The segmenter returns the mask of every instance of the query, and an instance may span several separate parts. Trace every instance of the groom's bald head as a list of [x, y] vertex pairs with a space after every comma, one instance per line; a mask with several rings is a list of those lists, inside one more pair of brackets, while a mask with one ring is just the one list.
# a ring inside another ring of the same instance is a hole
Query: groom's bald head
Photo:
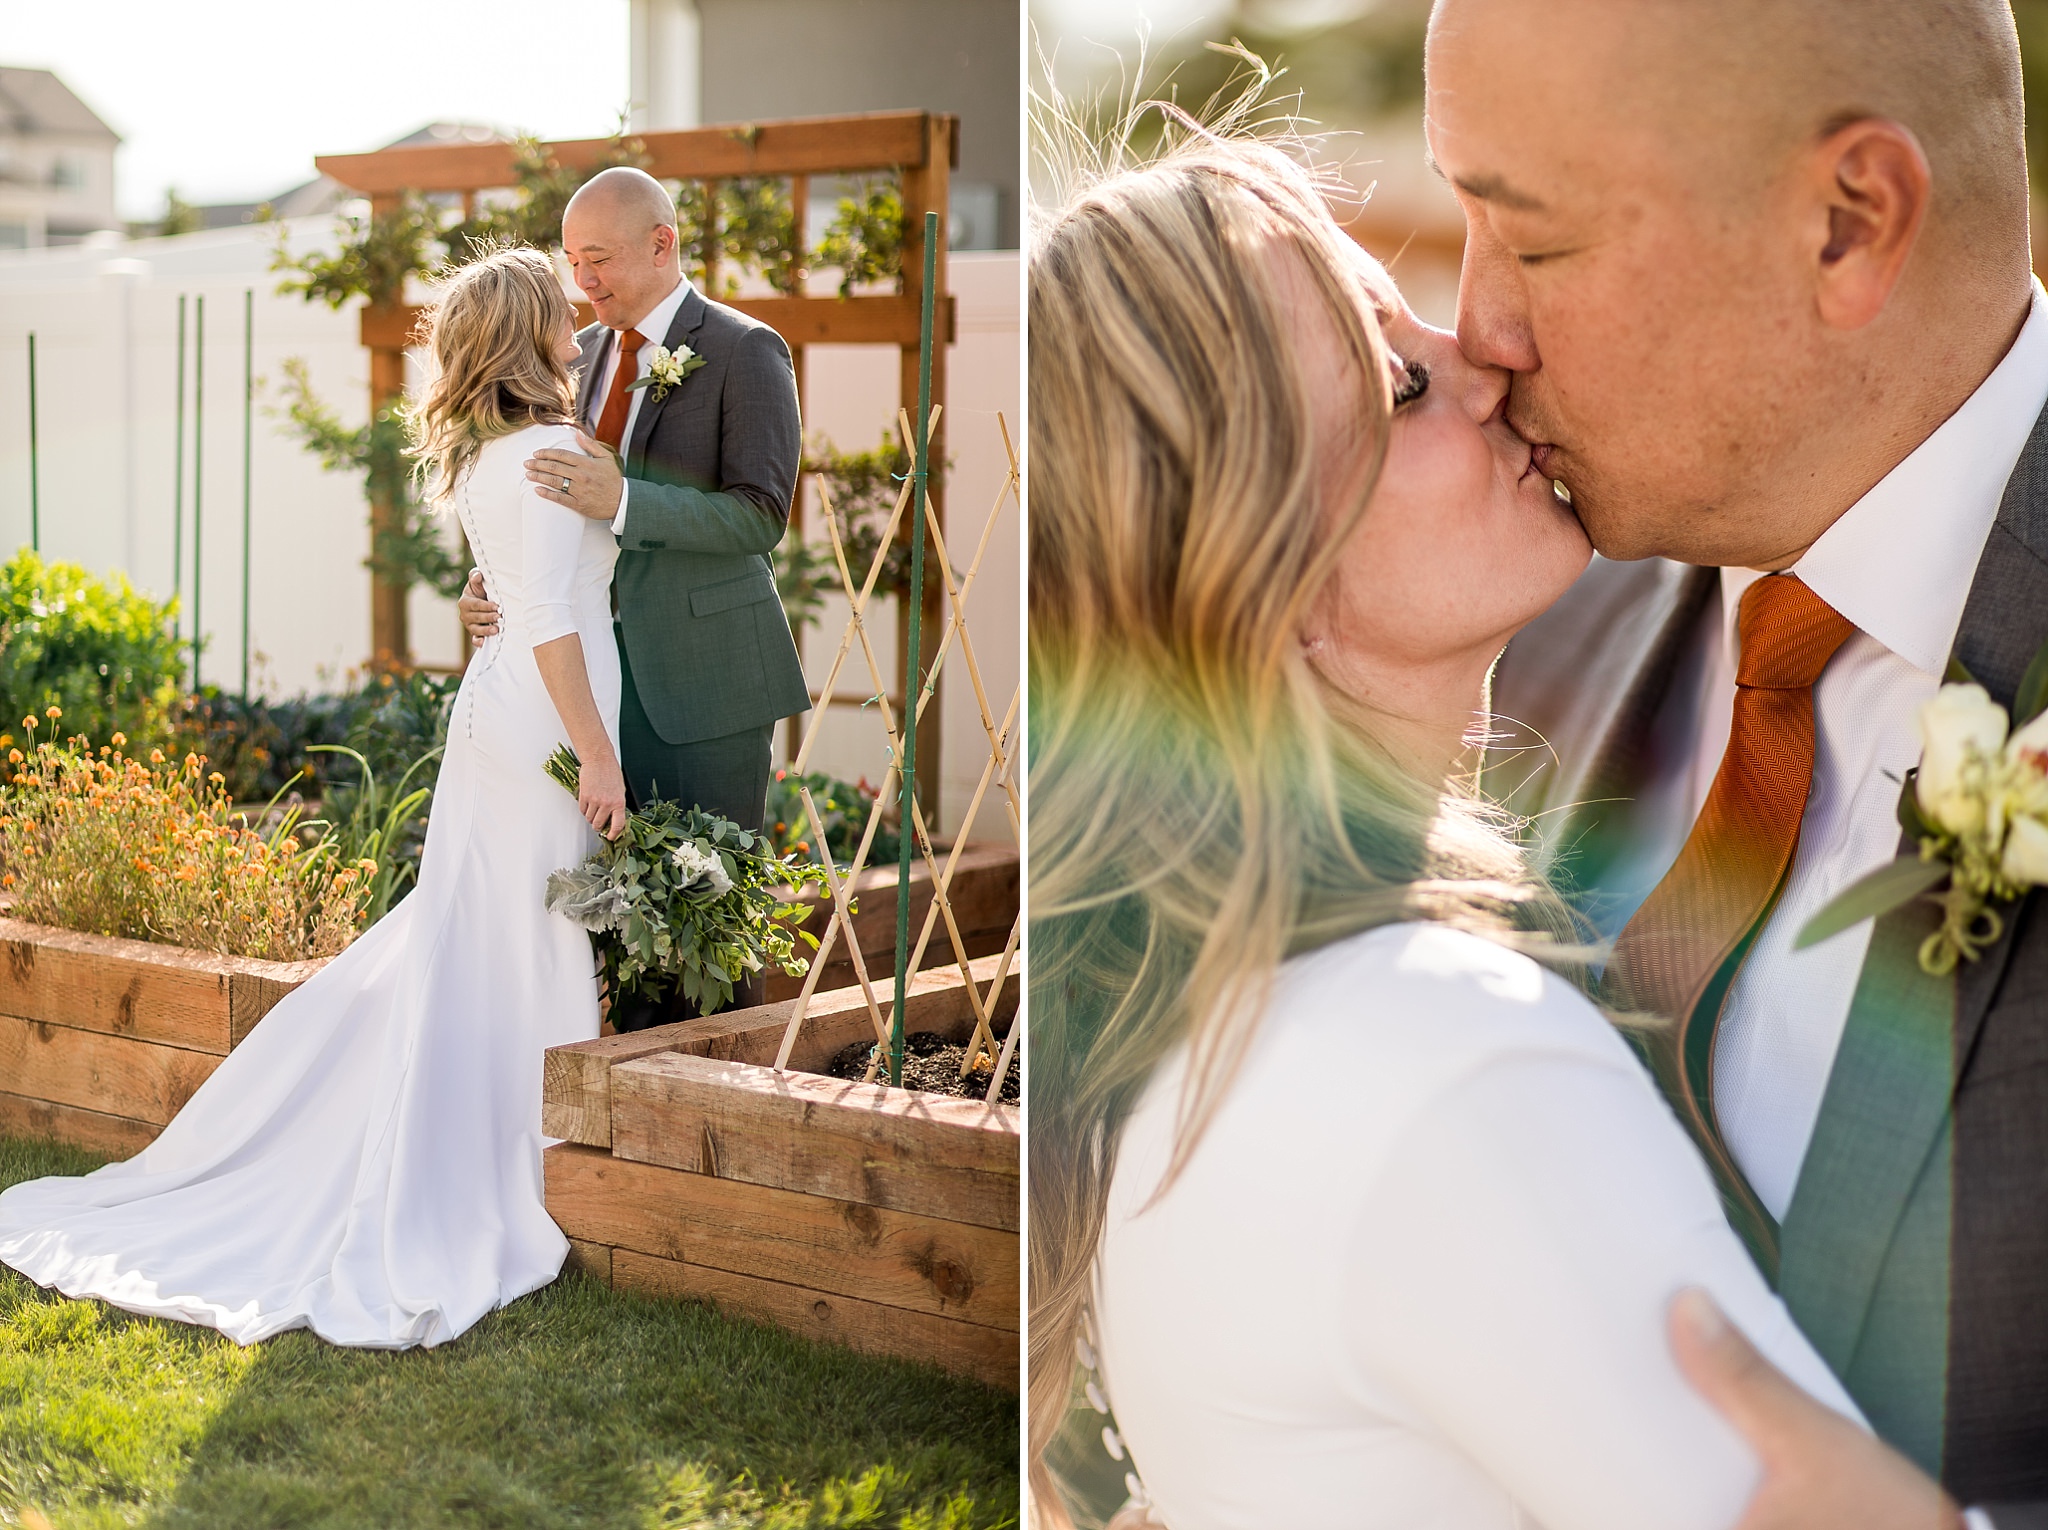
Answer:
[[573, 194], [564, 212], [565, 228], [574, 217], [605, 220], [621, 237], [640, 237], [658, 227], [676, 228], [675, 204], [666, 189], [652, 175], [633, 167], [611, 167], [596, 174]]
[[[2018, 46], [2007, 0], [1437, 0], [1429, 43], [1430, 147], [1466, 207], [1469, 231], [1459, 330], [1469, 350], [1518, 372], [1513, 417], [1529, 434], [1558, 442], [1557, 464], [1603, 550], [1631, 557], [1654, 551], [1708, 562], [1758, 562], [1796, 552], [1964, 398], [2009, 344], [2025, 302], [2028, 200]], [[1758, 496], [1812, 480], [1818, 506], [1774, 546]]]

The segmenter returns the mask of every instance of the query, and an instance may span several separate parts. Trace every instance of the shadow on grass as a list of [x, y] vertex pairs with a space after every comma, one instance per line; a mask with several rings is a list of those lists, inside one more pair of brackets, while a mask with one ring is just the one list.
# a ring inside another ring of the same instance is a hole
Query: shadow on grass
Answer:
[[[1016, 1396], [925, 1367], [864, 1357], [690, 1304], [631, 1297], [574, 1274], [494, 1315], [441, 1350], [386, 1353], [338, 1349], [298, 1332], [244, 1352], [215, 1335], [55, 1298], [0, 1270], [0, 1506], [36, 1505], [59, 1530], [117, 1525], [244, 1530], [356, 1526], [898, 1526], [913, 1530], [1015, 1526], [1018, 1517]], [[20, 1176], [21, 1159], [0, 1142], [0, 1185]], [[90, 1166], [39, 1155], [50, 1173]]]

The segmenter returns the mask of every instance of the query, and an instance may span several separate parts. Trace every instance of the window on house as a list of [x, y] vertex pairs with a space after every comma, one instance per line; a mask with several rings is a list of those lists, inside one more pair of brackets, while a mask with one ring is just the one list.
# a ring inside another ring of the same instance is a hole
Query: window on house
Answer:
[[0, 220], [0, 249], [22, 249], [28, 247], [29, 228], [25, 223]]
[[60, 153], [55, 159], [50, 178], [51, 186], [62, 189], [83, 189], [87, 182], [87, 174], [84, 156], [73, 153]]

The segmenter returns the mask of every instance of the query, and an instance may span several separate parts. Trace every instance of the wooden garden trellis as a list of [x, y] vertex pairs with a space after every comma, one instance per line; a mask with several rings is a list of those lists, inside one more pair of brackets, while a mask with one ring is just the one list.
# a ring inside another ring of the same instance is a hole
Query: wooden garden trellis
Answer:
[[[974, 1028], [961, 1062], [963, 1078], [981, 1051], [998, 1054], [990, 1018], [1018, 957], [1023, 911], [1014, 917], [998, 966], [985, 991], [977, 984], [949, 896], [951, 878], [992, 785], [1001, 792], [1013, 836], [1021, 837], [1014, 748], [1022, 685], [1015, 689], [999, 722], [992, 707], [967, 624], [967, 605], [1006, 504], [1018, 501], [1020, 479], [1016, 451], [1005, 420], [997, 415], [1009, 468], [963, 575], [953, 572], [936, 503], [927, 499], [928, 529], [946, 602], [945, 622], [915, 701], [918, 749], [943, 665], [955, 654], [972, 690], [990, 749], [968, 807], [942, 863], [922, 800], [913, 800], [905, 825], [931, 874], [933, 897], [913, 950], [899, 971], [896, 992], [905, 994], [939, 923], [943, 921], [973, 1014]], [[837, 514], [820, 489], [834, 561], [850, 610], [826, 683], [829, 689], [857, 648], [866, 664], [893, 761], [852, 859], [844, 868], [834, 863], [821, 816], [807, 785], [799, 789], [831, 893], [830, 918], [788, 1021], [775, 1065], [786, 1069], [818, 980], [837, 943], [844, 940], [879, 1044], [867, 1075], [872, 1080], [891, 1040], [891, 1009], [878, 998], [853, 926], [849, 895], [865, 867], [883, 814], [901, 779], [906, 737], [901, 704], [891, 704], [886, 673], [869, 639], [864, 615], [878, 585], [885, 559], [907, 513], [915, 517], [914, 482], [905, 480], [870, 567], [858, 578], [850, 566]], [[997, 1056], [987, 1098], [996, 1101], [1023, 1027], [1014, 1023]], [[790, 770], [800, 778], [823, 718], [816, 712]], [[944, 409], [935, 406], [927, 423], [928, 443], [937, 441]], [[899, 423], [906, 446], [916, 440], [906, 410]]]
[[[807, 347], [818, 344], [895, 344], [900, 350], [899, 387], [903, 408], [913, 408], [918, 386], [926, 212], [939, 213], [934, 288], [933, 395], [945, 398], [946, 348], [955, 335], [955, 304], [947, 289], [946, 235], [951, 171], [958, 163], [958, 119], [950, 114], [900, 111], [712, 126], [633, 135], [656, 178], [716, 182], [745, 177], [790, 178], [798, 241], [803, 242], [810, 178], [894, 171], [899, 178], [904, 217], [901, 290], [894, 294], [812, 295], [799, 280], [796, 294], [732, 299], [730, 305], [774, 327], [791, 347], [801, 395]], [[477, 193], [515, 185], [515, 144], [495, 143], [399, 147], [365, 154], [318, 156], [318, 170], [370, 200], [374, 214], [395, 210], [407, 195], [460, 194], [468, 210]], [[365, 305], [360, 318], [362, 342], [370, 353], [371, 414], [403, 392], [406, 347], [419, 313], [411, 304]], [[410, 659], [405, 587], [376, 575], [372, 587], [373, 656], [402, 664]], [[936, 818], [939, 800], [940, 711], [935, 699], [918, 717], [919, 798], [924, 814]], [[599, 166], [615, 145], [611, 139], [550, 142], [541, 148], [571, 171]], [[923, 593], [923, 625], [934, 629], [941, 619], [941, 582], [928, 576]], [[397, 505], [372, 503], [372, 537], [396, 527]], [[870, 694], [838, 694], [827, 685], [813, 717], [834, 705], [865, 705]], [[944, 480], [937, 474], [929, 485], [934, 536], [943, 528]], [[706, 287], [715, 290], [718, 278], [715, 228], [706, 226]], [[907, 600], [898, 610], [898, 652], [906, 650]], [[929, 447], [934, 461], [945, 461], [943, 432], [936, 430]], [[791, 536], [803, 536], [800, 507], [792, 507]], [[579, 304], [579, 325], [592, 316]]]

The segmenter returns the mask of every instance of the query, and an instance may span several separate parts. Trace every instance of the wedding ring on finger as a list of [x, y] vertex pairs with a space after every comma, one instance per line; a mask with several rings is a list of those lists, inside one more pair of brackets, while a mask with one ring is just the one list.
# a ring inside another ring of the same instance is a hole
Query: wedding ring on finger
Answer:
[[565, 493], [569, 492], [571, 481], [569, 477], [564, 476], [561, 481], [561, 491]]

